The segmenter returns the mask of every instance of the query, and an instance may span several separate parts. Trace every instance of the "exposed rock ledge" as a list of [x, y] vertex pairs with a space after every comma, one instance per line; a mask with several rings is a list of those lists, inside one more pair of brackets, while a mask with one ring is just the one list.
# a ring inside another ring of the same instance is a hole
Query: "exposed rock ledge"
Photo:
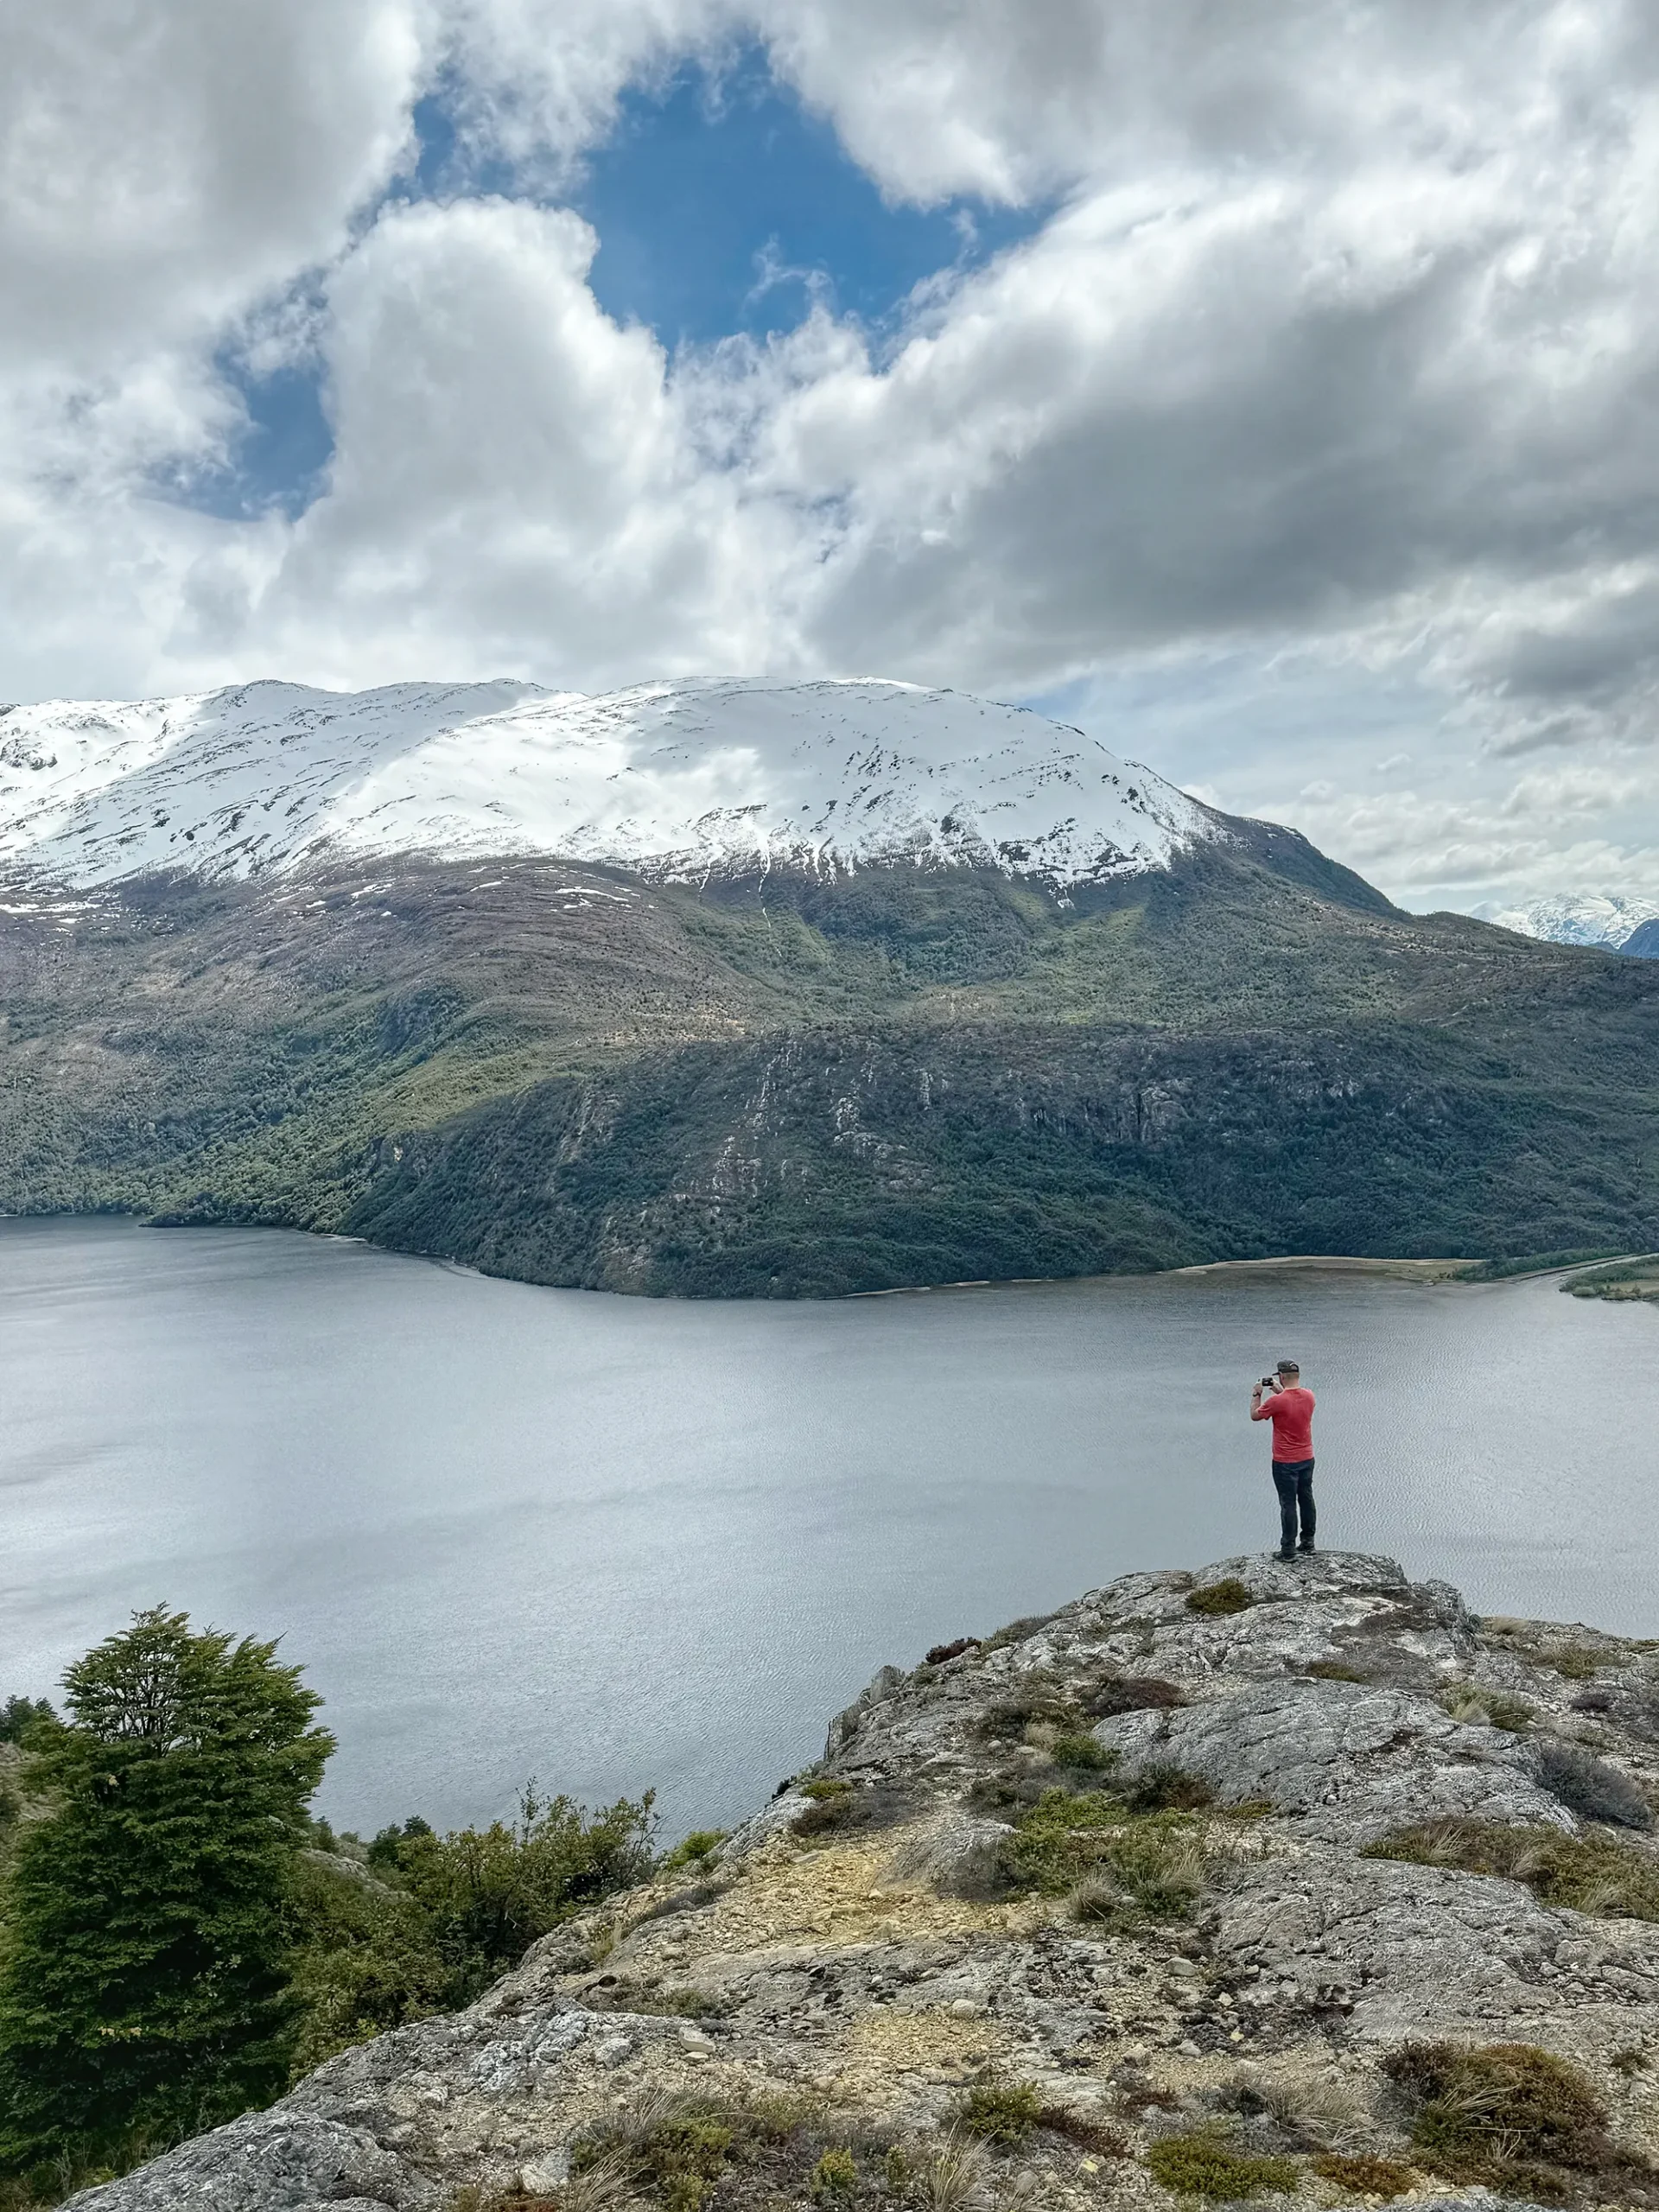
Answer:
[[[888, 1668], [833, 1726], [819, 1778], [853, 1785], [835, 1809], [791, 1787], [725, 1845], [713, 1873], [653, 1883], [557, 1931], [470, 2011], [391, 2034], [328, 2063], [269, 2112], [240, 2120], [73, 2202], [88, 2211], [443, 2212], [467, 2184], [484, 2192], [554, 2187], [582, 2127], [659, 2085], [739, 2093], [770, 2084], [817, 2089], [845, 2110], [925, 2137], [950, 2121], [966, 2084], [989, 2073], [1121, 2131], [1128, 2155], [1102, 2159], [1040, 2131], [1020, 2152], [1042, 2206], [1171, 2202], [1136, 2156], [1156, 2134], [1227, 2107], [1258, 2149], [1313, 2149], [1320, 2130], [1240, 2087], [1318, 2082], [1346, 2088], [1353, 2141], [1408, 2156], [1381, 2057], [1408, 2037], [1526, 2041], [1578, 2062], [1611, 2107], [1614, 2136], [1637, 2157], [1659, 2148], [1659, 2082], [1643, 2056], [1659, 2042], [1659, 1924], [1548, 1906], [1519, 1881], [1359, 1855], [1378, 1836], [1443, 1815], [1594, 1834], [1540, 1778], [1563, 1738], [1624, 1777], [1636, 1824], [1622, 1840], [1659, 1863], [1635, 1792], [1659, 1792], [1659, 1650], [1581, 1629], [1473, 1620], [1449, 1586], [1410, 1583], [1389, 1560], [1335, 1554], [1287, 1567], [1262, 1559], [1120, 1579], [1028, 1630], [906, 1675]], [[1019, 1802], [995, 1818], [996, 1791], [1047, 1770], [1054, 1730], [1019, 1719], [1033, 1694], [1093, 1705], [1115, 1783], [1166, 1762], [1209, 1784], [1205, 1889], [1193, 1916], [1116, 1934], [1077, 1920], [1062, 1897], [1009, 1897], [1001, 1858]], [[1195, 1612], [1188, 1598], [1231, 1576], [1256, 1600], [1230, 1615]], [[1521, 1700], [1533, 1717], [1512, 1733], [1478, 1715], [1473, 1690]], [[668, 2009], [690, 1986], [709, 2005], [696, 2027]], [[1485, 2195], [1423, 2178], [1417, 2202]], [[1340, 2184], [1307, 2177], [1304, 2203], [1344, 2202]], [[1126, 1694], [1166, 1700], [1112, 1713]], [[819, 1834], [794, 1830], [816, 1805]]]

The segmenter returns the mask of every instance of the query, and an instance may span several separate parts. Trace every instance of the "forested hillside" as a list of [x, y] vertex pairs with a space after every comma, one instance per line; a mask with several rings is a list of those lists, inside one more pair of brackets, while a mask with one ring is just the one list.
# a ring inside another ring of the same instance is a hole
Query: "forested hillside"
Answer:
[[688, 1294], [818, 1294], [938, 1281], [1127, 1269], [1291, 1251], [1468, 1255], [1659, 1245], [1659, 1177], [1649, 1138], [1659, 1088], [1659, 964], [1522, 939], [1457, 916], [1409, 917], [1289, 832], [1243, 824], [1232, 845], [1201, 847], [1167, 868], [1060, 893], [995, 870], [880, 866], [828, 881], [798, 874], [674, 886], [553, 860], [340, 861], [306, 878], [210, 885], [175, 876], [16, 900], [0, 917], [0, 1205], [11, 1211], [124, 1206], [161, 1221], [256, 1221], [346, 1231], [537, 1281]]

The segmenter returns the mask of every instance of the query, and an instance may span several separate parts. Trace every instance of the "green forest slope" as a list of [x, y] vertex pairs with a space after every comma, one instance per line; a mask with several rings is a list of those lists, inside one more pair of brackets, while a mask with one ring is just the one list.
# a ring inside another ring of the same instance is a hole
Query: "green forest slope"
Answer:
[[1000, 875], [872, 870], [836, 886], [800, 880], [689, 890], [541, 860], [338, 868], [303, 885], [150, 883], [0, 917], [0, 1211], [127, 1208], [164, 1221], [251, 1220], [349, 1231], [532, 1280], [686, 1294], [824, 1294], [928, 1281], [1114, 1270], [1296, 1251], [1466, 1256], [1659, 1246], [1659, 964], [1523, 940], [1457, 916], [1408, 917], [1287, 832], [1253, 827], [1239, 843], [1067, 904]]

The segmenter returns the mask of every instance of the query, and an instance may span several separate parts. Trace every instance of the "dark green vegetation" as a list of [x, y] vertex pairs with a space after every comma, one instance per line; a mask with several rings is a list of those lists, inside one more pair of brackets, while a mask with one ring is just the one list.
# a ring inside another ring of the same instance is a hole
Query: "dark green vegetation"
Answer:
[[1445, 1818], [1400, 1831], [1369, 1847], [1366, 1855], [1520, 1880], [1548, 1903], [1599, 1916], [1659, 1921], [1659, 1866], [1649, 1856], [1613, 1839], [1598, 1835], [1568, 1836], [1549, 1827], [1483, 1822], [1471, 1818]]
[[843, 882], [663, 888], [544, 861], [337, 868], [304, 886], [138, 883], [70, 911], [0, 916], [0, 1209], [128, 1208], [161, 1220], [269, 1222], [354, 1232], [531, 1280], [675, 1294], [826, 1294], [931, 1281], [1133, 1269], [1290, 1252], [1478, 1257], [1659, 1246], [1659, 964], [1520, 939], [1456, 916], [1408, 917], [1295, 839], [1240, 829], [1238, 843], [1062, 904], [1029, 883], [965, 872], [871, 871]]
[[1223, 1617], [1232, 1615], [1249, 1608], [1255, 1601], [1247, 1586], [1236, 1577], [1229, 1577], [1195, 1590], [1185, 1599], [1187, 1610], [1203, 1616]]
[[74, 2182], [130, 2164], [281, 2093], [292, 2077], [351, 2042], [472, 1999], [569, 1913], [652, 1871], [650, 1797], [588, 1815], [569, 1800], [525, 1793], [518, 1822], [439, 1836], [416, 1818], [363, 1846], [311, 1819], [306, 1810], [334, 1745], [296, 1668], [277, 1664], [274, 1645], [192, 1630], [187, 1618], [155, 1608], [67, 1670], [64, 1717], [16, 1699], [4, 1709], [23, 1738], [0, 1806], [0, 2170], [51, 2202]]
[[272, 2096], [286, 2080], [284, 1887], [333, 1739], [312, 1720], [318, 1700], [264, 1644], [190, 1632], [184, 1618], [155, 1610], [78, 1662], [66, 1675], [67, 1720], [37, 1720], [29, 1731], [25, 1785], [52, 1808], [45, 1818], [19, 1823], [5, 1890], [6, 1937], [0, 2010], [0, 2161], [16, 2170], [71, 2152], [96, 2160], [114, 2157], [132, 2141], [170, 2140]]
[[1147, 2155], [1147, 2164], [1158, 2182], [1174, 2193], [1221, 2202], [1236, 2202], [1268, 2193], [1291, 2192], [1296, 2189], [1300, 2170], [1294, 2161], [1281, 2158], [1255, 2155], [1235, 2150], [1214, 2126], [1164, 2138], [1152, 2145]]
[[1562, 1287], [1573, 1296], [1614, 1300], [1659, 1300], [1659, 1255], [1650, 1254], [1615, 1264], [1592, 1268], [1573, 1276]]
[[1421, 2164], [1459, 2183], [1482, 2183], [1548, 2203], [1584, 2196], [1629, 2204], [1659, 2202], [1659, 2173], [1616, 2149], [1607, 2133], [1607, 2113], [1591, 2085], [1573, 2066], [1536, 2047], [1515, 2043], [1472, 2047], [1441, 2041], [1406, 2044], [1384, 2059], [1384, 2069], [1414, 2108], [1411, 2141]]

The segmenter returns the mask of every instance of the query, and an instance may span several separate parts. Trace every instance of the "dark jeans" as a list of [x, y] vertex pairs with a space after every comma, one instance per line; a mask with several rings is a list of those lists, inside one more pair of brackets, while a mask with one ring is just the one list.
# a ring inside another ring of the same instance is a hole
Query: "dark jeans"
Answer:
[[1281, 1549], [1287, 1552], [1296, 1547], [1300, 1510], [1301, 1548], [1313, 1549], [1317, 1516], [1313, 1492], [1313, 1459], [1302, 1462], [1272, 1462], [1272, 1475], [1280, 1501], [1281, 1517]]

